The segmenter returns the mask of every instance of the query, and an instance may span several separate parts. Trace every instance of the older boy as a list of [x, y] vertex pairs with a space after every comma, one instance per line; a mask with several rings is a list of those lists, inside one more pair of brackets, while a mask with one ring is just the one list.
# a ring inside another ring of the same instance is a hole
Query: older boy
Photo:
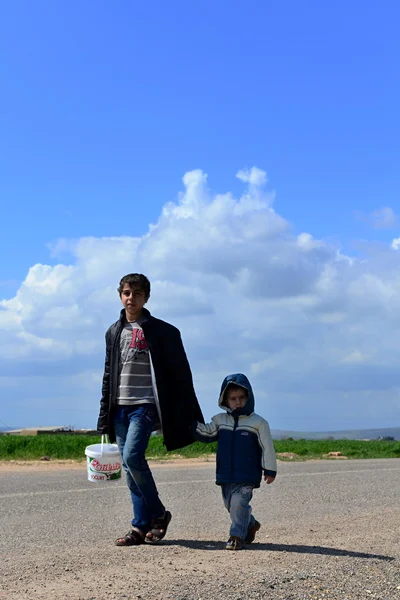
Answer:
[[123, 306], [119, 319], [106, 332], [106, 354], [99, 416], [97, 429], [100, 433], [109, 435], [111, 441], [117, 441], [120, 451], [133, 506], [132, 530], [114, 542], [119, 546], [139, 545], [145, 542], [158, 543], [165, 535], [172, 516], [165, 508], [160, 499], [151, 471], [145, 458], [145, 454], [152, 431], [161, 427], [167, 449], [174, 450], [190, 444], [192, 440], [189, 431], [193, 418], [204, 422], [193, 386], [192, 376], [179, 331], [173, 326], [152, 316], [144, 307], [150, 296], [150, 282], [143, 274], [127, 274], [121, 279], [118, 291]]
[[216, 483], [221, 486], [224, 503], [230, 514], [231, 521], [230, 536], [226, 546], [227, 550], [240, 550], [248, 543], [252, 543], [261, 525], [253, 516], [250, 504], [254, 489], [259, 487], [263, 471], [265, 481], [269, 484], [274, 481], [277, 471], [275, 451], [268, 422], [254, 412], [254, 396], [250, 383], [244, 374], [234, 374], [225, 378], [222, 384], [218, 405], [226, 412], [215, 415], [209, 424], [196, 423], [193, 427], [193, 437], [199, 441], [208, 442], [218, 441]]

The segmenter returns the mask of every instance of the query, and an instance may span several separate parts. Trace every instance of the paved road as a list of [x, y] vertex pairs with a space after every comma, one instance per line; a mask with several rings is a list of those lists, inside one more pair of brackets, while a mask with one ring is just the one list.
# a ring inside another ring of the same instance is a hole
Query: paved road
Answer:
[[353, 461], [325, 461], [279, 464], [279, 475], [275, 483], [257, 490], [253, 503], [254, 513], [263, 525], [256, 543], [248, 550], [234, 554], [224, 551], [222, 542], [228, 538], [228, 519], [222, 505], [219, 488], [214, 484], [214, 463], [154, 465], [153, 469], [163, 501], [173, 514], [168, 536], [161, 547], [120, 548], [113, 547], [113, 540], [129, 528], [130, 510], [129, 497], [124, 482], [99, 484], [87, 483], [84, 469], [16, 470], [12, 472], [0, 472], [0, 542], [2, 579], [0, 598], [75, 598], [80, 600], [111, 598], [169, 598], [191, 600], [211, 598], [340, 598], [348, 600], [363, 598], [400, 599], [400, 459]]

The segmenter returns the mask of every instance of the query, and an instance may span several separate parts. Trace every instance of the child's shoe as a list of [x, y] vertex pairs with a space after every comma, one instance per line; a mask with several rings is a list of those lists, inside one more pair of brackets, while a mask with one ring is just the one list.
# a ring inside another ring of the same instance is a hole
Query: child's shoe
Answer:
[[245, 540], [245, 543], [248, 544], [252, 543], [254, 541], [256, 534], [259, 530], [261, 526], [261, 524], [256, 520], [255, 519], [253, 526], [249, 526]]
[[226, 549], [229, 550], [240, 550], [244, 548], [244, 541], [242, 538], [235, 536], [230, 536], [230, 537], [226, 545]]

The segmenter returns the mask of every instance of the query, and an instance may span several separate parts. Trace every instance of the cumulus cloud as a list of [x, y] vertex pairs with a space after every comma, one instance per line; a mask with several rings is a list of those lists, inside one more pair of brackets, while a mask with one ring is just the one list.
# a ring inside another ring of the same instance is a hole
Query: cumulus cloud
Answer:
[[394, 238], [391, 245], [392, 249], [397, 250], [399, 250], [400, 248], [400, 238]]
[[252, 186], [264, 186], [267, 182], [267, 176], [266, 172], [256, 167], [252, 167], [251, 169], [245, 169], [239, 170], [236, 176], [243, 182], [248, 183]]
[[158, 220], [140, 237], [85, 238], [74, 240], [60, 240], [49, 247], [51, 255], [60, 259], [56, 266], [36, 264], [30, 267], [14, 298], [0, 301], [0, 327], [3, 342], [0, 348], [0, 384], [9, 420], [18, 425], [18, 421], [32, 425], [58, 422], [94, 426], [97, 414], [106, 328], [117, 319], [120, 307], [116, 289], [122, 275], [134, 271], [147, 273], [153, 285], [148, 309], [180, 327], [193, 370], [196, 389], [207, 417], [215, 412], [219, 383], [228, 372], [247, 372], [254, 384], [259, 412], [268, 418], [274, 428], [307, 429], [328, 429], [358, 426], [388, 426], [400, 420], [399, 402], [400, 376], [398, 372], [398, 321], [400, 292], [398, 239], [389, 247], [362, 260], [342, 255], [337, 248], [307, 232], [295, 233], [286, 219], [275, 211], [275, 193], [267, 189], [267, 173], [255, 167], [236, 173], [244, 188], [239, 198], [229, 193], [215, 195], [209, 188], [207, 175], [199, 169], [184, 174], [183, 189], [176, 201], [165, 204]]

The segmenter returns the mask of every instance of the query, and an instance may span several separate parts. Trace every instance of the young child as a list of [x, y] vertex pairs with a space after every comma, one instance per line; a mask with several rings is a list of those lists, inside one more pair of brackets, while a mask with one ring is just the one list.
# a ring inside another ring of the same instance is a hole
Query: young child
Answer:
[[218, 405], [227, 412], [216, 414], [209, 424], [194, 423], [192, 436], [197, 440], [208, 443], [218, 440], [216, 466], [216, 484], [221, 486], [224, 503], [230, 514], [231, 521], [230, 536], [226, 546], [228, 550], [242, 550], [245, 544], [252, 543], [261, 525], [253, 516], [250, 504], [254, 488], [259, 488], [263, 470], [265, 481], [269, 484], [274, 481], [277, 471], [275, 451], [268, 422], [254, 412], [254, 396], [250, 383], [244, 374], [234, 374], [225, 378], [222, 384]]

